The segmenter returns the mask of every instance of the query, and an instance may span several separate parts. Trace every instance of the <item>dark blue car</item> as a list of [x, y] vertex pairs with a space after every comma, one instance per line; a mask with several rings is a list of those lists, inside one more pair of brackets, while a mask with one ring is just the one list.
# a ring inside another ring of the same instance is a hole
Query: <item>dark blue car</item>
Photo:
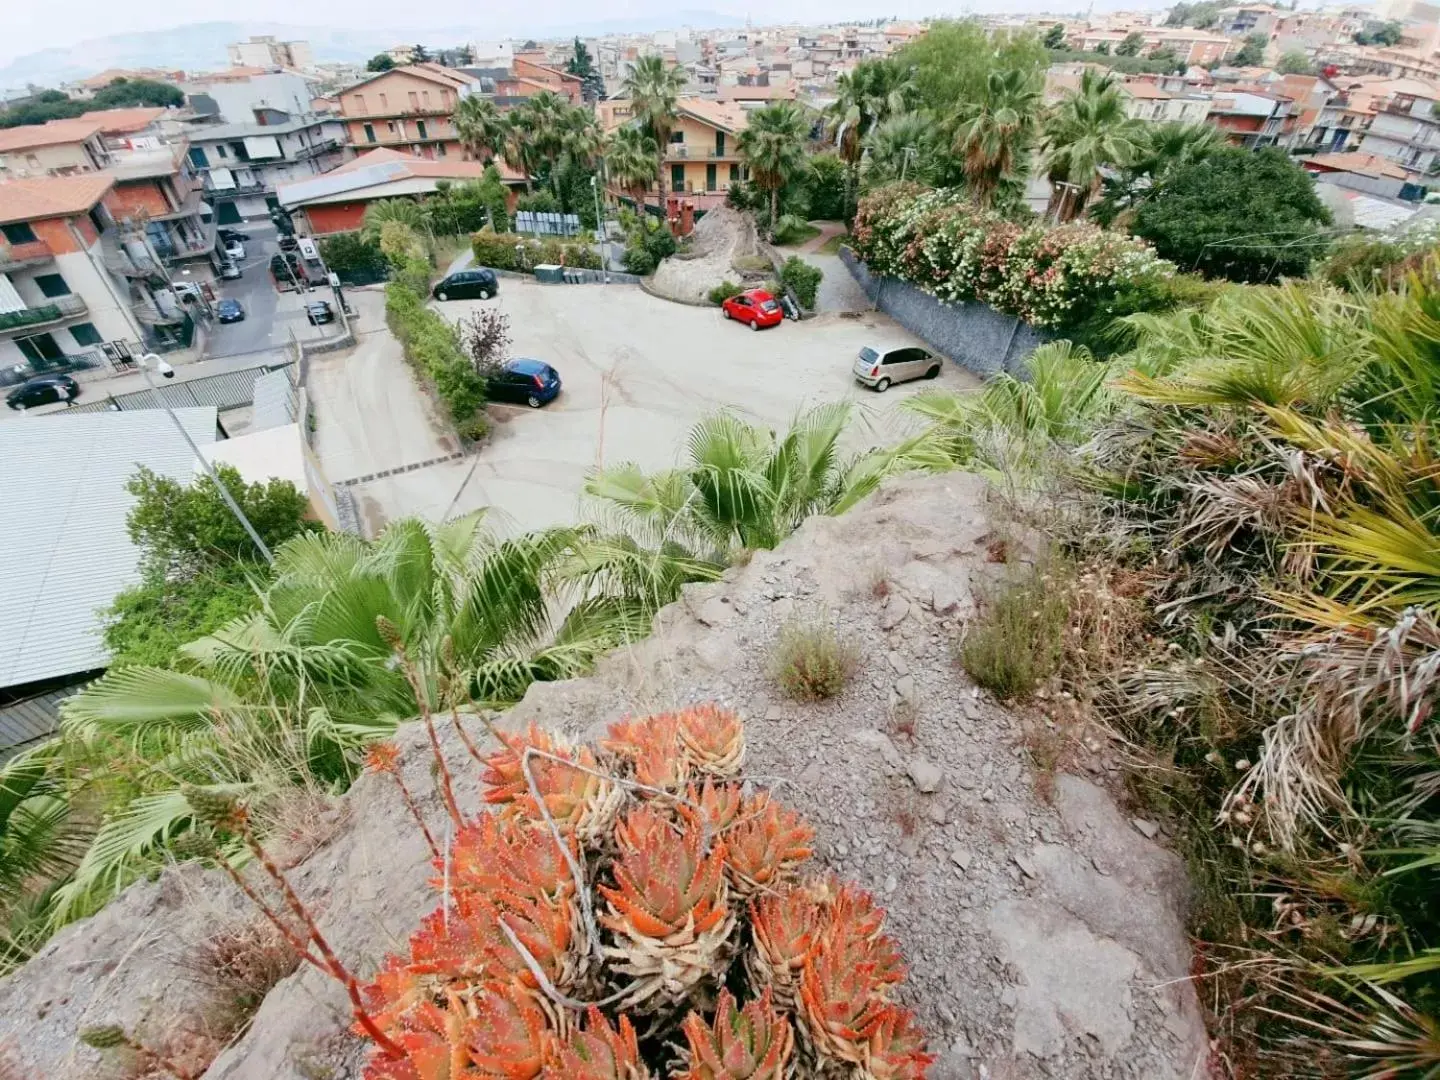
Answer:
[[500, 372], [487, 380], [487, 395], [492, 400], [527, 404], [530, 408], [538, 408], [554, 399], [561, 391], [561, 379], [556, 369], [541, 361], [524, 358], [517, 358], [506, 362]]
[[244, 320], [245, 314], [243, 307], [238, 300], [227, 299], [219, 302], [216, 307], [217, 320], [221, 323], [231, 323]]

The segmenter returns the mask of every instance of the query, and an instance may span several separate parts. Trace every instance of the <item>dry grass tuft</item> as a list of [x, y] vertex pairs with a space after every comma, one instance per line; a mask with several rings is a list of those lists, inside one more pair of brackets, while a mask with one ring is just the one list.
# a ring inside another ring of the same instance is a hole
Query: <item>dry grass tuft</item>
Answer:
[[1056, 574], [1034, 571], [1010, 579], [988, 595], [981, 597], [980, 615], [969, 626], [959, 648], [959, 660], [973, 681], [1004, 699], [1025, 699], [1060, 669], [1064, 653], [1064, 635], [1069, 616], [1069, 589], [1061, 587]]
[[197, 944], [184, 962], [195, 982], [210, 989], [224, 1006], [225, 1017], [214, 1018], [231, 1032], [239, 1029], [255, 1012], [273, 987], [297, 969], [300, 959], [275, 926], [265, 918], [226, 924]]
[[871, 596], [877, 600], [885, 600], [891, 593], [891, 583], [887, 571], [882, 567], [877, 567], [872, 574], [869, 591]]
[[827, 700], [840, 694], [858, 666], [859, 656], [853, 645], [839, 641], [833, 628], [825, 623], [791, 621], [782, 628], [776, 647], [773, 674], [782, 692], [790, 698], [803, 701]]

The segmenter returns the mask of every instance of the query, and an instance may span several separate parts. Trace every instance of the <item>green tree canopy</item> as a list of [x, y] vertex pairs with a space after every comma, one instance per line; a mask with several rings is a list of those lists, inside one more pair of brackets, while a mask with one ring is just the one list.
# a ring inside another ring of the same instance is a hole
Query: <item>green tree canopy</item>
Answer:
[[1314, 64], [1304, 52], [1299, 50], [1289, 50], [1282, 55], [1276, 65], [1276, 70], [1282, 74], [1293, 74], [1306, 75], [1313, 74], [1315, 70]]
[[1138, 32], [1131, 32], [1116, 46], [1115, 53], [1119, 56], [1138, 56], [1144, 44], [1143, 36]]
[[1064, 48], [1066, 43], [1066, 35], [1065, 24], [1057, 22], [1048, 29], [1043, 39], [1043, 44], [1045, 48], [1053, 50], [1060, 50]]
[[394, 59], [389, 55], [385, 53], [379, 53], [372, 57], [366, 64], [366, 70], [372, 72], [382, 72], [390, 70], [396, 66]]
[[1225, 5], [1215, 0], [1202, 0], [1197, 3], [1178, 3], [1170, 10], [1165, 25], [1172, 27], [1190, 27], [1198, 29], [1205, 29], [1215, 26], [1219, 20], [1219, 13]]
[[739, 150], [748, 162], [755, 184], [770, 194], [770, 231], [773, 237], [778, 215], [778, 191], [787, 181], [801, 172], [805, 164], [804, 145], [808, 125], [800, 105], [782, 100], [753, 111], [737, 142]]
[[1399, 44], [1403, 36], [1404, 27], [1402, 23], [1397, 21], [1388, 21], [1377, 26], [1359, 31], [1353, 35], [1355, 43], [1366, 46], [1381, 46], [1392, 47]]
[[[137, 500], [126, 521], [131, 540], [141, 551], [142, 572], [164, 578], [183, 578], [218, 567], [258, 560], [261, 555], [228, 507], [214, 481], [205, 475], [188, 484], [156, 473], [142, 466], [126, 487]], [[216, 475], [271, 550], [294, 535], [320, 528], [304, 518], [309, 502], [290, 482], [273, 479], [264, 484], [245, 482], [234, 466], [218, 465]]]
[[1281, 150], [1270, 148], [1255, 152], [1227, 147], [1209, 154], [1205, 159], [1175, 167], [1161, 183], [1157, 192], [1137, 209], [1133, 232], [1151, 242], [1161, 256], [1173, 260], [1183, 270], [1197, 269], [1209, 276], [1245, 282], [1266, 282], [1283, 275], [1304, 275], [1311, 261], [1324, 253], [1330, 214], [1315, 193], [1312, 179]]
[[896, 52], [895, 62], [903, 70], [911, 70], [920, 102], [939, 116], [951, 116], [959, 106], [980, 101], [984, 97], [991, 72], [1013, 70], [1021, 72], [1022, 78], [1038, 80], [1050, 60], [1038, 36], [1030, 32], [987, 31], [975, 20], [935, 22], [926, 34]]
[[1231, 57], [1231, 61], [1235, 66], [1242, 67], [1258, 66], [1263, 63], [1264, 53], [1268, 40], [1264, 34], [1253, 33], [1246, 36], [1240, 49]]
[[177, 107], [184, 104], [185, 98], [183, 92], [172, 84], [154, 80], [140, 79], [131, 80], [122, 78], [114, 81], [96, 93], [87, 107], [91, 109], [104, 109], [134, 107]]

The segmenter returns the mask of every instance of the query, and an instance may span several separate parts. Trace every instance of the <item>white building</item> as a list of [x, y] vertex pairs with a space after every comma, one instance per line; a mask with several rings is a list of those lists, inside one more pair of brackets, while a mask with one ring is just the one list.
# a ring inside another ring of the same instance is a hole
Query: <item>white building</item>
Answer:
[[295, 69], [310, 69], [314, 63], [312, 49], [307, 41], [278, 41], [274, 36], [253, 36], [248, 40], [227, 45], [227, 53], [232, 67], [257, 67], [262, 68], [281, 67]]
[[196, 76], [180, 84], [193, 110], [202, 117], [225, 123], [255, 123], [266, 111], [294, 115], [303, 115], [311, 111], [313, 99], [318, 96], [318, 84], [298, 72], [285, 69], [260, 70], [256, 68], [238, 68], [234, 70]]
[[344, 124], [336, 117], [310, 114], [264, 124], [246, 123], [198, 126], [190, 131], [189, 159], [192, 166], [202, 177], [207, 200], [215, 206], [218, 224], [224, 225], [266, 216], [275, 198], [277, 186], [326, 173], [353, 157], [346, 144]]

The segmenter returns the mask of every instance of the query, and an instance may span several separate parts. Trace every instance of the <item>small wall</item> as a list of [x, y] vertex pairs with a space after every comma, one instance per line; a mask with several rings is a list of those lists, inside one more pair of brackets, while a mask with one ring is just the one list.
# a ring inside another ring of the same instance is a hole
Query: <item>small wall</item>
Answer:
[[982, 303], [947, 304], [900, 279], [872, 275], [848, 247], [840, 248], [840, 258], [875, 305], [941, 353], [977, 375], [988, 376], [1003, 371], [1023, 377], [1025, 360], [1041, 345], [1052, 339], [1047, 333]]

